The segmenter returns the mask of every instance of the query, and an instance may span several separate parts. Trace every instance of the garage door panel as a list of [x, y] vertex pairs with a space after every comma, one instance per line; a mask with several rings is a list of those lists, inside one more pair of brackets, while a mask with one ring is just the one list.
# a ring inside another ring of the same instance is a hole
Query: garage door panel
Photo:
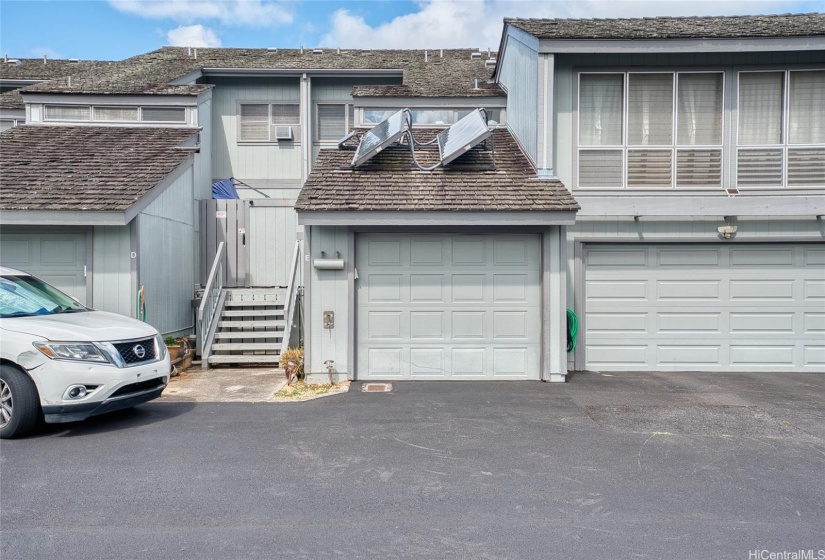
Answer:
[[[825, 250], [815, 245], [763, 244], [725, 246], [693, 244], [641, 244], [631, 252], [626, 245], [601, 245], [585, 246], [584, 262], [590, 262], [591, 251], [598, 255], [598, 266], [585, 268], [585, 308], [582, 323], [585, 368], [599, 370], [743, 370], [774, 371], [811, 370], [821, 363], [821, 342], [825, 331]], [[636, 254], [644, 248], [652, 256], [645, 269], [619, 262], [609, 266], [605, 253]], [[643, 292], [641, 288], [646, 283], [654, 289]], [[710, 265], [714, 260], [720, 264], [713, 270]]]
[[41, 239], [40, 248], [40, 261], [39, 265], [44, 267], [53, 266], [77, 266], [80, 264], [77, 252], [77, 244], [74, 239]]
[[356, 307], [357, 326], [356, 343], [357, 376], [362, 379], [399, 378], [434, 379], [537, 379], [540, 374], [540, 244], [538, 235], [505, 235], [366, 234], [357, 236], [356, 263], [359, 273]]
[[820, 367], [825, 366], [825, 346], [811, 345], [804, 347], [805, 365], [811, 367]]
[[4, 265], [10, 267], [29, 271], [34, 264], [34, 253], [32, 240], [28, 239], [11, 239], [5, 238], [2, 243], [2, 252], [0, 253]]
[[428, 274], [410, 274], [410, 301], [413, 303], [443, 303], [448, 300], [445, 290], [445, 280], [444, 275]]
[[640, 267], [645, 268], [648, 264], [648, 251], [645, 249], [621, 250], [618, 251], [593, 249], [588, 252], [586, 259], [586, 266], [591, 269], [599, 267], [607, 267], [611, 268], [618, 267], [625, 268]]

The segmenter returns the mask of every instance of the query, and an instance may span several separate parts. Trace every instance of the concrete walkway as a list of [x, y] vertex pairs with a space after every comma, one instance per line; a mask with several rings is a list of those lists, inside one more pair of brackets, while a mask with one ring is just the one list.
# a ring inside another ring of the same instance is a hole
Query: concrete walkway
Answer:
[[158, 402], [272, 402], [274, 394], [286, 385], [286, 376], [281, 368], [212, 368], [205, 370], [196, 365], [172, 379]]

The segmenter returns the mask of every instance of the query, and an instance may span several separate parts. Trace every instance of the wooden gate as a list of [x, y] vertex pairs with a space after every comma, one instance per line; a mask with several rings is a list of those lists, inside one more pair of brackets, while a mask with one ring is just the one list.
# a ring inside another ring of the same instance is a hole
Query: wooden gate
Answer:
[[201, 235], [200, 252], [200, 284], [205, 284], [220, 242], [225, 242], [226, 247], [224, 268], [226, 277], [224, 287], [250, 287], [249, 263], [250, 247], [249, 240], [250, 200], [228, 199], [230, 200], [200, 200], [200, 231]]

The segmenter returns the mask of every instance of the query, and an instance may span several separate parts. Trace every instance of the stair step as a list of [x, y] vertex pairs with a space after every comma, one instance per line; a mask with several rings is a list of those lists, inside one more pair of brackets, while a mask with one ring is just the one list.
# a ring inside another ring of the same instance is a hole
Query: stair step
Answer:
[[284, 309], [269, 309], [267, 310], [245, 310], [223, 311], [221, 315], [223, 317], [252, 317], [275, 316], [279, 316], [283, 317], [284, 313]]
[[279, 363], [279, 355], [210, 355], [208, 358], [208, 364], [250, 363], [266, 363], [275, 364]]
[[224, 321], [222, 320], [218, 322], [218, 328], [271, 328], [284, 327], [284, 322], [275, 320], [231, 321]]
[[253, 301], [231, 300], [227, 300], [223, 303], [225, 307], [283, 307], [285, 302], [283, 301], [267, 301], [261, 300]]
[[275, 330], [273, 331], [262, 331], [240, 332], [219, 332], [215, 334], [215, 339], [229, 340], [232, 339], [259, 339], [278, 338], [282, 339], [284, 335], [285, 330]]
[[212, 345], [212, 351], [280, 351], [281, 344], [272, 342], [268, 343], [264, 342], [250, 343], [236, 342], [238, 343], [216, 343]]

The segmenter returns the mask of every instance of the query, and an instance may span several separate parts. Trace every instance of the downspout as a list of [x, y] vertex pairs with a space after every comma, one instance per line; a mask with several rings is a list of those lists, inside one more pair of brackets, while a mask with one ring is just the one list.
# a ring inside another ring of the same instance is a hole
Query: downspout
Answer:
[[300, 88], [301, 130], [302, 156], [302, 185], [307, 179], [310, 169], [312, 147], [311, 140], [311, 113], [312, 109], [311, 100], [311, 78], [304, 72], [301, 77]]

